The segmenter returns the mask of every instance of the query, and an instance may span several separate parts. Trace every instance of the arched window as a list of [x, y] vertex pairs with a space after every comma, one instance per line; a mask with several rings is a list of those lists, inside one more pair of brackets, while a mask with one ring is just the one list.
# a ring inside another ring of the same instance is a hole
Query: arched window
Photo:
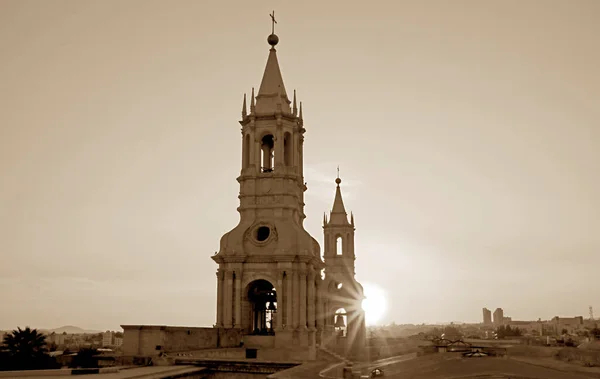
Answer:
[[276, 290], [270, 282], [261, 279], [253, 282], [249, 285], [248, 292], [248, 299], [251, 305], [252, 316], [251, 319], [251, 331], [253, 334], [266, 335], [274, 334], [274, 327], [275, 313], [277, 310], [277, 297]]
[[334, 327], [336, 331], [338, 336], [342, 337], [346, 336], [347, 328], [347, 313], [345, 309], [344, 308], [340, 308], [335, 311], [334, 320]]
[[262, 172], [272, 172], [274, 168], [274, 137], [270, 134], [266, 134], [261, 140], [261, 152]]
[[248, 134], [247, 133], [244, 139], [243, 150], [243, 168], [247, 168], [249, 166], [250, 162], [250, 135]]
[[292, 151], [293, 153], [292, 144], [292, 138], [290, 133], [286, 132], [284, 136], [284, 165], [287, 166], [291, 166], [292, 164]]
[[336, 239], [336, 255], [342, 255], [343, 253], [343, 247], [342, 238], [341, 236], [337, 236]]

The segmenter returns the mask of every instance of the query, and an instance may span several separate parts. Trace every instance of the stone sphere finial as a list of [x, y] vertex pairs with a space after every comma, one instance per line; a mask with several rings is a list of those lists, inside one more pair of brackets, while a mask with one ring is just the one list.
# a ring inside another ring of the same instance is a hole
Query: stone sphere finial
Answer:
[[335, 181], [338, 186], [341, 182], [341, 180], [338, 176]]
[[273, 47], [278, 44], [279, 40], [278, 36], [275, 34], [270, 34], [267, 40], [270, 46], [271, 45]]

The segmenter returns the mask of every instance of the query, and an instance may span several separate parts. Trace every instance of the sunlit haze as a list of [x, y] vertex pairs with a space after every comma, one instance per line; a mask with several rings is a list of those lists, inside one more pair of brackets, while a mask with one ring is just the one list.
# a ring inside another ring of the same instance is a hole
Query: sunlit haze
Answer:
[[365, 321], [367, 326], [378, 324], [386, 314], [387, 310], [387, 301], [385, 292], [377, 286], [366, 282], [363, 286], [365, 298], [362, 303], [362, 307], [365, 311]]
[[216, 314], [216, 264], [209, 258], [219, 249], [219, 238], [237, 224], [241, 148], [240, 121], [243, 96], [259, 86], [268, 55], [271, 11], [277, 12], [278, 58], [288, 94], [296, 89], [304, 108], [305, 143], [304, 158], [306, 229], [323, 245], [322, 214], [332, 208], [338, 164], [346, 209], [355, 215], [356, 280], [365, 283], [367, 323], [480, 322], [482, 307], [501, 308], [515, 320], [587, 315], [589, 305], [600, 309], [600, 176], [600, 42], [600, 1], [498, 0], [418, 0], [369, 2], [165, 0], [4, 0], [0, 2], [0, 196], [0, 330], [28, 325], [40, 328], [74, 325], [95, 330], [118, 329], [120, 324], [214, 325]]

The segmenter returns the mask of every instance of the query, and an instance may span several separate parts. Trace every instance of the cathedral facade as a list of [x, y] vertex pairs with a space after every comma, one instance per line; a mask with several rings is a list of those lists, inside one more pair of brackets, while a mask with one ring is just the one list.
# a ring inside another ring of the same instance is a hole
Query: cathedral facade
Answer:
[[365, 344], [365, 322], [361, 302], [364, 297], [362, 286], [355, 280], [354, 221], [352, 214], [349, 221], [343, 202], [340, 187], [341, 179], [337, 177], [333, 209], [323, 219], [324, 247], [322, 257], [319, 242], [304, 229], [304, 194], [307, 189], [303, 174], [304, 126], [302, 103], [297, 103], [295, 90], [291, 101], [285, 88], [278, 61], [275, 47], [280, 39], [273, 33], [267, 39], [271, 46], [261, 84], [255, 97], [254, 88], [248, 103], [244, 94], [241, 124], [242, 160], [239, 178], [239, 224], [221, 238], [219, 250], [212, 258], [218, 265], [217, 276], [217, 303], [216, 328], [242, 329], [244, 346], [274, 352], [283, 359], [315, 360], [318, 346], [334, 348], [349, 357], [359, 356]]

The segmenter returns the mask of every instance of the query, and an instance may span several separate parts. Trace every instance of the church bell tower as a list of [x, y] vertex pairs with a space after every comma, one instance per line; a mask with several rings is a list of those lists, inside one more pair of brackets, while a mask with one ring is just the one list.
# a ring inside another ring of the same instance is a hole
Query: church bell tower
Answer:
[[323, 286], [326, 312], [325, 317], [325, 328], [323, 338], [327, 344], [334, 344], [343, 336], [346, 355], [353, 358], [359, 357], [363, 354], [366, 338], [365, 314], [362, 308], [362, 301], [364, 297], [363, 287], [355, 278], [355, 260], [354, 237], [355, 231], [354, 218], [351, 213], [349, 221], [342, 197], [340, 183], [339, 172], [336, 181], [336, 189], [333, 206], [329, 215], [325, 214], [323, 219], [324, 241], [324, 257], [325, 265]]
[[304, 229], [304, 193], [307, 189], [303, 175], [304, 122], [301, 102], [297, 104], [295, 90], [291, 101], [284, 85], [275, 47], [280, 39], [273, 33], [267, 38], [270, 48], [262, 80], [256, 96], [253, 89], [248, 103], [244, 94], [240, 123], [242, 158], [239, 181], [239, 224], [221, 238], [219, 250], [212, 258], [218, 265], [217, 276], [217, 328], [238, 328], [243, 330], [245, 347], [257, 347], [264, 358], [314, 359], [317, 330], [323, 327], [318, 316], [319, 304], [318, 294], [321, 281], [319, 273], [324, 267], [318, 242]]

